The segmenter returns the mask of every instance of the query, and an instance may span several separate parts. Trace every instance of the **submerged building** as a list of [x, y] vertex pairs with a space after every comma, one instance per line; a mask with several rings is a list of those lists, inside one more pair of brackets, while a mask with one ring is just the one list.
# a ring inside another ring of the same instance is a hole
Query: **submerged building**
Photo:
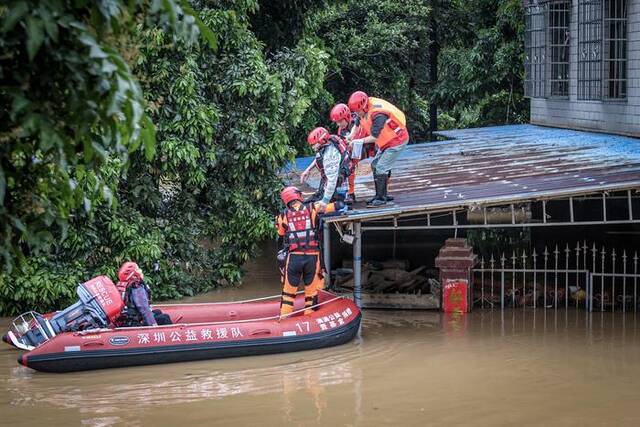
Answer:
[[[525, 94], [531, 101], [530, 124], [489, 127], [438, 132], [446, 141], [410, 145], [397, 163], [389, 187], [396, 200], [382, 209], [356, 208], [345, 215], [325, 220], [325, 262], [332, 274], [327, 283], [353, 291], [357, 302], [374, 307], [440, 308], [448, 281], [459, 278], [467, 289], [468, 307], [581, 307], [596, 310], [637, 310], [640, 304], [638, 240], [640, 217], [640, 142], [640, 126], [640, 1], [610, 0], [525, 0]], [[361, 200], [374, 194], [373, 184], [365, 162], [360, 163], [355, 192]], [[443, 274], [443, 270], [454, 271], [453, 278]], [[459, 236], [468, 240], [449, 240]]]

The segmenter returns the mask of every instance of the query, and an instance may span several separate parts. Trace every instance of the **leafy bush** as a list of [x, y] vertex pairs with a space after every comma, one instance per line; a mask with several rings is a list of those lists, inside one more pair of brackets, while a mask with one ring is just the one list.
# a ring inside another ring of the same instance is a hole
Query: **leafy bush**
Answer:
[[[118, 47], [118, 39], [128, 36], [128, 30], [137, 19], [158, 26], [191, 43], [197, 36], [200, 21], [185, 13], [175, 0], [151, 1], [134, 0], [90, 1], [8, 0], [0, 8], [0, 79], [3, 83], [0, 87], [0, 220], [1, 227], [0, 252], [5, 269], [12, 270], [15, 261], [39, 252], [46, 254], [55, 237], [52, 228], [56, 228], [64, 234], [70, 217], [77, 208], [88, 210], [99, 200], [109, 201], [114, 189], [109, 187], [98, 172], [98, 168], [108, 157], [116, 157], [124, 164], [128, 154], [143, 144], [148, 159], [152, 157], [155, 143], [153, 123], [144, 112], [144, 98], [136, 80]], [[92, 187], [88, 189], [77, 185], [82, 180], [91, 181]], [[206, 36], [211, 32], [201, 25]]]
[[[329, 125], [326, 111], [357, 88], [392, 101], [406, 112], [414, 140], [426, 137], [429, 107], [437, 103], [441, 128], [525, 121], [528, 107], [522, 95], [522, 47], [523, 19], [520, 1], [479, 0], [444, 2], [374, 0], [364, 3], [353, 0], [271, 0], [113, 0], [61, 2], [46, 0], [11, 0], [0, 6], [0, 216], [0, 255], [5, 266], [0, 274], [0, 314], [12, 314], [25, 309], [49, 310], [74, 300], [75, 284], [101, 273], [115, 278], [116, 268], [125, 260], [135, 259], [144, 269], [156, 299], [177, 298], [241, 280], [241, 265], [255, 253], [258, 242], [274, 234], [272, 218], [281, 184], [277, 174], [286, 161], [307, 150], [306, 132], [319, 124]], [[438, 84], [428, 81], [434, 23], [440, 48]], [[208, 43], [195, 43], [199, 32]]]
[[[306, 111], [323, 89], [326, 54], [309, 42], [285, 49], [267, 59], [262, 46], [249, 27], [248, 15], [256, 10], [257, 3], [247, 0], [242, 2], [192, 2], [199, 18], [213, 33], [216, 44], [193, 44], [190, 39], [176, 38], [162, 27], [148, 26], [143, 18], [127, 21], [129, 31], [120, 31], [114, 44], [129, 63], [122, 62], [138, 79], [130, 78], [135, 86], [136, 114], [145, 118], [154, 132], [144, 152], [136, 150], [138, 144], [129, 134], [114, 137], [116, 150], [97, 150], [89, 163], [79, 154], [69, 177], [75, 192], [64, 219], [64, 228], [51, 229], [48, 248], [40, 255], [31, 253], [18, 268], [0, 274], [0, 313], [11, 314], [34, 307], [47, 310], [73, 298], [74, 284], [98, 274], [108, 274], [115, 279], [115, 271], [123, 261], [134, 260], [140, 263], [157, 299], [174, 298], [204, 291], [218, 284], [232, 284], [241, 281], [240, 266], [255, 253], [258, 243], [273, 233], [273, 214], [281, 184], [276, 172], [295, 154], [289, 145], [290, 127], [300, 123]], [[103, 134], [101, 126], [111, 126], [98, 116], [90, 127], [98, 136]], [[87, 102], [101, 98], [101, 94], [84, 93], [76, 95]], [[51, 219], [61, 215], [51, 207]], [[65, 189], [66, 181], [60, 178], [59, 187]], [[49, 201], [50, 193], [41, 198]]]

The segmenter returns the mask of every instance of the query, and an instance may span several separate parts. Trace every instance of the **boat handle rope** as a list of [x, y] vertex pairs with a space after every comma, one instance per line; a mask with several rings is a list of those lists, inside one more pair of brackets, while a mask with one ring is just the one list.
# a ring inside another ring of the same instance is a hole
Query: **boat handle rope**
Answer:
[[[145, 329], [154, 329], [167, 327], [182, 326], [187, 325], [191, 326], [214, 325], [245, 323], [267, 320], [282, 320], [291, 317], [296, 314], [303, 312], [309, 308], [315, 308], [337, 300], [344, 299], [344, 296], [337, 296], [329, 300], [317, 304], [310, 307], [306, 307], [292, 312], [281, 318], [280, 315], [258, 318], [239, 320], [234, 320], [215, 322], [210, 322], [188, 323], [167, 325], [145, 326], [141, 326], [133, 328], [129, 327], [108, 328], [92, 329], [77, 332], [77, 334], [82, 335], [100, 332], [119, 330], [118, 331], [136, 329], [136, 330]], [[269, 299], [276, 298], [280, 298], [280, 294], [275, 296], [260, 298], [253, 300], [242, 301], [244, 302]], [[305, 291], [298, 291], [297, 294], [301, 294]], [[219, 303], [207, 303], [210, 304], [221, 304]]]
[[[161, 326], [168, 326], [187, 325], [192, 326], [211, 325], [232, 324], [241, 323], [245, 323], [268, 320], [284, 319], [292, 316], [296, 314], [301, 313], [310, 308], [315, 308], [343, 298], [342, 296], [339, 296], [315, 305], [308, 307], [303, 308], [292, 312], [282, 317], [278, 315], [266, 317], [238, 320], [232, 320], [216, 322], [209, 322], [191, 323], [185, 324], [163, 325]], [[156, 328], [161, 325], [156, 326], [145, 326], [140, 328]], [[118, 329], [131, 329], [129, 328], [115, 328]]]

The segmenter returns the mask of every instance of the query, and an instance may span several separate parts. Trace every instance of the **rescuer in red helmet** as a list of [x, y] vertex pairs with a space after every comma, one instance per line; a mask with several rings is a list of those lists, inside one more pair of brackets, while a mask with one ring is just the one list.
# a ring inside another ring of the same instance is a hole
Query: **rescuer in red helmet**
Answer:
[[[367, 135], [363, 128], [359, 124], [360, 119], [357, 114], [352, 112], [346, 104], [340, 103], [334, 106], [330, 113], [330, 120], [334, 122], [338, 127], [337, 134], [348, 141], [355, 139], [360, 139], [366, 137]], [[365, 146], [362, 146], [359, 151], [354, 153], [353, 145], [349, 144], [348, 148], [351, 159], [351, 173], [348, 179], [348, 191], [344, 203], [351, 204], [356, 201], [355, 190], [355, 182], [357, 166], [360, 160], [375, 156], [375, 143], [370, 143]]]
[[406, 125], [406, 119], [404, 113], [390, 103], [380, 98], [369, 97], [365, 92], [357, 91], [350, 96], [348, 103], [350, 110], [357, 113], [360, 119], [359, 125], [369, 136], [354, 139], [351, 143], [375, 143], [378, 149], [372, 164], [376, 194], [374, 198], [367, 203], [367, 207], [378, 207], [383, 206], [392, 199], [387, 195], [387, 188], [392, 166], [399, 155], [405, 149], [409, 139], [409, 135]]
[[305, 314], [312, 314], [318, 291], [324, 288], [324, 280], [321, 265], [321, 248], [318, 225], [320, 215], [334, 213], [340, 210], [343, 206], [342, 202], [330, 203], [325, 206], [318, 203], [304, 203], [302, 194], [298, 188], [290, 186], [284, 188], [280, 195], [286, 208], [276, 217], [276, 227], [279, 236], [283, 238], [287, 253], [285, 261], [283, 287], [280, 312], [280, 316], [284, 317], [292, 312], [297, 290], [300, 285], [304, 285], [305, 299]]
[[129, 261], [122, 264], [117, 274], [119, 282], [116, 285], [122, 294], [126, 307], [123, 322], [124, 326], [155, 326], [158, 324], [171, 324], [171, 319], [167, 314], [163, 314], [160, 310], [152, 310], [150, 306], [150, 300], [151, 292], [149, 287], [144, 281], [144, 275], [137, 263]]
[[314, 161], [301, 175], [301, 182], [305, 182], [313, 166], [319, 169], [321, 177], [320, 184], [316, 192], [304, 202], [318, 201], [324, 206], [335, 200], [344, 200], [346, 194], [348, 182], [348, 178], [351, 172], [351, 160], [347, 149], [347, 145], [342, 138], [336, 135], [331, 135], [328, 130], [322, 127], [317, 127], [308, 134], [307, 141], [312, 147], [316, 153]]

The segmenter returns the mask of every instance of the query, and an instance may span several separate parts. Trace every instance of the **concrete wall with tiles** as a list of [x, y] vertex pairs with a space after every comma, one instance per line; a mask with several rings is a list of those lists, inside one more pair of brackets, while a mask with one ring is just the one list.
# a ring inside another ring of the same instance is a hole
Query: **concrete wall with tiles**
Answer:
[[578, 1], [574, 0], [572, 4], [572, 10], [570, 28], [570, 66], [569, 99], [537, 98], [531, 98], [531, 109], [530, 122], [535, 124], [558, 127], [606, 132], [640, 137], [640, 0], [628, 0], [628, 95], [626, 100], [605, 101], [586, 101], [577, 99], [578, 51]]

